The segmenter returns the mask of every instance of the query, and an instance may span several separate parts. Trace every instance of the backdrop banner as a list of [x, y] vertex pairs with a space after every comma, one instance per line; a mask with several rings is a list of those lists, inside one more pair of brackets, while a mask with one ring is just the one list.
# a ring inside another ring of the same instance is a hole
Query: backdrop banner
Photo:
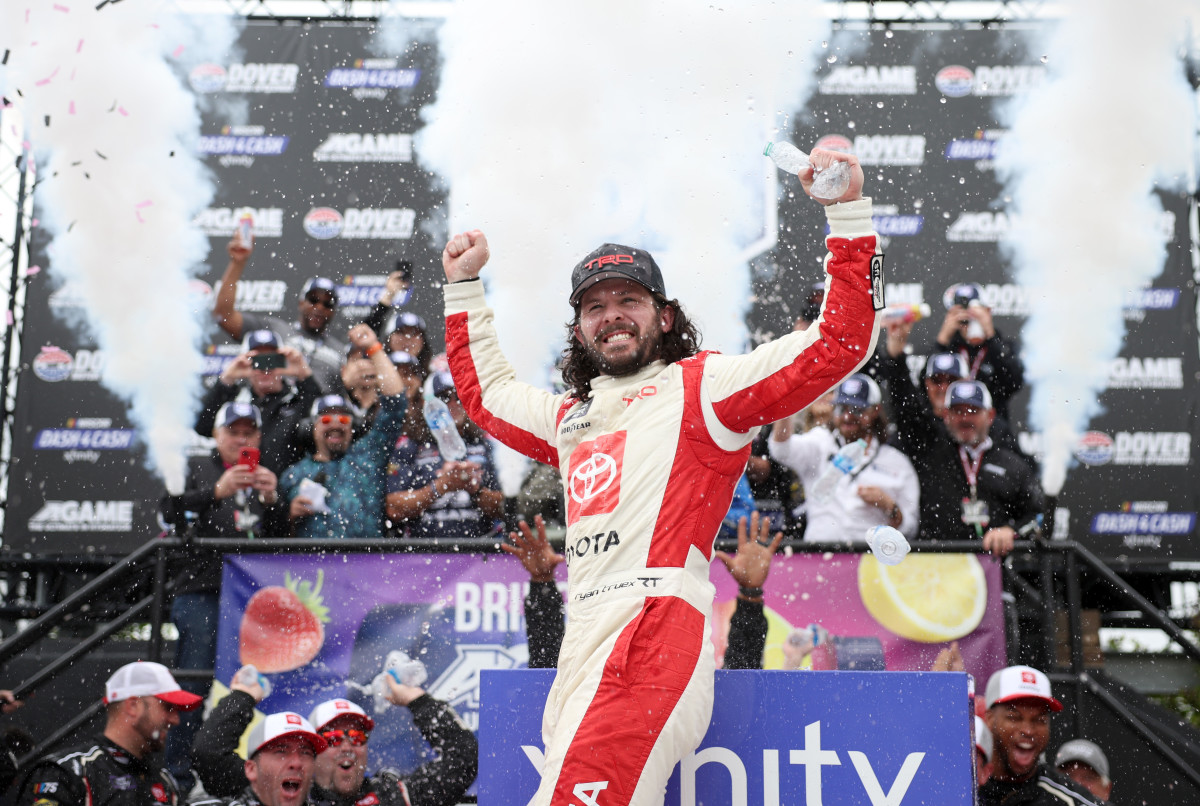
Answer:
[[[896, 806], [900, 804], [973, 804], [975, 780], [967, 675], [928, 673], [821, 672], [794, 675], [762, 671], [717, 671], [712, 722], [697, 751], [680, 762], [667, 785], [666, 806], [804, 803], [828, 806]], [[493, 806], [524, 806], [538, 787], [541, 754], [541, 708], [554, 677], [551, 670], [487, 671], [482, 676], [479, 801]], [[606, 781], [579, 783], [574, 792], [579, 803], [597, 803]]]
[[[387, 766], [408, 770], [428, 753], [405, 708], [376, 709], [370, 685], [392, 649], [423, 661], [429, 673], [424, 687], [432, 696], [450, 703], [473, 731], [480, 725], [480, 671], [525, 668], [529, 656], [522, 605], [529, 578], [516, 560], [504, 555], [418, 554], [324, 556], [228, 555], [224, 568], [214, 697], [222, 695], [240, 665], [251, 662], [269, 677], [273, 692], [259, 705], [262, 713], [292, 710], [307, 715], [318, 702], [344, 696], [373, 713], [377, 723], [371, 744], [371, 769]], [[793, 652], [803, 669], [926, 670], [947, 640], [958, 639], [968, 671], [981, 681], [1005, 663], [998, 564], [968, 555], [912, 555], [885, 578], [867, 554], [801, 555], [779, 558], [772, 567], [766, 597], [770, 627], [765, 666], [778, 669], [786, 662], [783, 647], [789, 634], [812, 635], [810, 624], [820, 625], [823, 640], [808, 652]], [[737, 586], [718, 562], [711, 571], [717, 590], [713, 635], [719, 656], [723, 653]], [[964, 600], [966, 616], [947, 626], [941, 642], [925, 643], [916, 628], [932, 629], [933, 614], [952, 613]]]

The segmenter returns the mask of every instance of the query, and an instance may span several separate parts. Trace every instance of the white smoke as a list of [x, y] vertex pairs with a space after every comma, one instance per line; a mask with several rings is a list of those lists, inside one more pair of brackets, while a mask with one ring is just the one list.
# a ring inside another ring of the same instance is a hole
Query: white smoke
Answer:
[[820, 2], [739, 2], [719, 6], [676, 0], [588, 0], [584, 2], [459, 0], [440, 30], [441, 78], [436, 103], [423, 111], [426, 124], [416, 140], [420, 160], [444, 178], [451, 189], [449, 222], [452, 232], [479, 227], [488, 236], [493, 257], [484, 274], [502, 341], [521, 378], [538, 384], [564, 345], [570, 270], [581, 257], [607, 240], [650, 249], [663, 270], [668, 295], [679, 298], [704, 335], [705, 347], [741, 353], [747, 340], [743, 316], [751, 297], [747, 247], [764, 236], [768, 202], [763, 183], [771, 167], [761, 153], [766, 140], [788, 138], [792, 112], [803, 105], [815, 76], [814, 56], [829, 33], [829, 21], [819, 16]]
[[107, 357], [102, 383], [127, 402], [152, 464], [172, 492], [182, 492], [187, 449], [197, 408], [205, 302], [188, 285], [208, 253], [208, 241], [190, 222], [212, 197], [213, 185], [201, 162], [193, 156], [200, 125], [194, 100], [171, 67], [228, 49], [235, 34], [231, 18], [216, 14], [200, 23], [183, 18], [171, 2], [124, 2], [104, 4], [62, 0], [58, 2], [6, 3], [0, 6], [0, 47], [8, 50], [6, 69], [0, 80], [9, 99], [20, 106], [38, 159], [36, 202], [53, 240], [49, 248], [52, 278], [77, 289], [87, 305], [85, 326]]
[[1048, 80], [1008, 109], [1009, 129], [996, 163], [1016, 211], [1007, 245], [1018, 282], [1030, 288], [1031, 310], [1022, 335], [1027, 380], [1031, 388], [1030, 425], [1043, 433], [1043, 486], [1049, 495], [1060, 492], [1075, 445], [1093, 415], [1101, 411], [1097, 396], [1105, 387], [1112, 359], [1118, 355], [1124, 338], [1123, 308], [1131, 293], [1160, 274], [1165, 256], [1161, 205], [1152, 193], [1153, 187], [1181, 187], [1192, 168], [1195, 129], [1194, 106], [1180, 57], [1187, 14], [1195, 12], [1191, 0], [1152, 0], [1138, 5], [1135, 13], [1121, 0], [1070, 0], [1063, 4], [1065, 15], [1047, 42], [1034, 45], [1047, 55]]

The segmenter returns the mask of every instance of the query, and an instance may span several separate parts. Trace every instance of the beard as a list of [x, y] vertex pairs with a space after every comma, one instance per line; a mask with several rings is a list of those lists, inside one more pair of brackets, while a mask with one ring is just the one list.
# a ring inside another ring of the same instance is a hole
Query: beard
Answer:
[[615, 329], [628, 329], [628, 324], [619, 328], [611, 328], [607, 331], [598, 333], [592, 343], [583, 345], [588, 356], [601, 373], [615, 377], [622, 377], [633, 374], [658, 358], [664, 333], [657, 329], [653, 329], [648, 333], [636, 332], [634, 339], [636, 346], [634, 350], [611, 358], [603, 353], [600, 346], [603, 338]]

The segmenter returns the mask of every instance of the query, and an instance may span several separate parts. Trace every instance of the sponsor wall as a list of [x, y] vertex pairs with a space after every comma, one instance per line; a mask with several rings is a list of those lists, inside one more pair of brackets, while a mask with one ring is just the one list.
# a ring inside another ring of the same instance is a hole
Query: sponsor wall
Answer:
[[[195, 290], [209, 296], [225, 265], [225, 245], [243, 208], [255, 214], [257, 247], [237, 292], [239, 309], [291, 317], [300, 284], [311, 274], [325, 274], [339, 282], [342, 328], [369, 310], [396, 258], [412, 260], [417, 284], [410, 307], [432, 322], [439, 321], [438, 250], [441, 192], [413, 159], [412, 134], [437, 85], [436, 53], [417, 46], [400, 60], [375, 58], [368, 26], [250, 24], [242, 35], [240, 63], [197, 67], [187, 78], [207, 103], [200, 146], [218, 182], [217, 198], [196, 220], [213, 242], [209, 263]], [[884, 238], [889, 302], [928, 302], [935, 315], [914, 328], [912, 367], [920, 366], [940, 322], [942, 292], [955, 281], [981, 283], [1002, 334], [1019, 337], [1028, 294], [1010, 280], [998, 246], [1009, 219], [991, 161], [1003, 134], [993, 107], [1038, 82], [1046, 69], [1009, 31], [846, 31], [837, 62], [820, 64], [818, 88], [794, 132], [796, 142], [854, 150], [867, 167], [877, 205], [876, 227]], [[1191, 280], [1187, 198], [1163, 193], [1163, 230], [1169, 234], [1166, 268], [1152, 286], [1130, 295], [1124, 316], [1129, 336], [1101, 400], [1104, 409], [1082, 441], [1058, 504], [1056, 534], [1083, 541], [1103, 556], [1145, 562], [1200, 558], [1194, 539], [1200, 487], [1189, 483], [1198, 433], [1196, 299]], [[5, 546], [13, 550], [127, 552], [157, 532], [158, 479], [142, 467], [142, 452], [124, 406], [98, 384], [105, 359], [94, 343], [67, 325], [86, 303], [70, 285], [56, 288], [43, 271], [30, 280]], [[758, 263], [751, 332], [777, 332], [793, 320], [808, 281], [819, 278], [820, 233], [808, 205], [780, 205], [780, 247]], [[240, 349], [216, 332], [206, 351], [205, 379], [214, 378]], [[1014, 425], [1027, 452], [1038, 453], [1040, 438], [1025, 425], [1026, 392], [1014, 400]], [[43, 243], [36, 241], [32, 263], [47, 266]], [[221, 115], [241, 102], [250, 110], [243, 118]]]
[[[918, 372], [933, 345], [944, 314], [943, 293], [953, 282], [979, 283], [1002, 335], [1018, 338], [1030, 305], [1026, 290], [1012, 282], [998, 243], [1007, 231], [1010, 214], [992, 162], [1004, 134], [995, 107], [1037, 84], [1046, 72], [1039, 55], [1025, 52], [1020, 35], [1011, 31], [879, 30], [840, 32], [837, 62], [820, 64], [818, 87], [793, 131], [796, 143], [854, 151], [865, 167], [876, 206], [875, 227], [883, 237], [888, 303], [928, 303], [934, 315], [913, 327], [911, 368]], [[1055, 535], [1081, 541], [1105, 557], [1143, 564], [1197, 558], [1196, 514], [1200, 509], [1200, 486], [1190, 482], [1200, 434], [1196, 308], [1186, 196], [1159, 193], [1167, 252], [1165, 268], [1151, 286], [1129, 295], [1124, 312], [1127, 339], [1100, 400], [1104, 412], [1093, 420], [1074, 453], [1076, 462], [1057, 501]], [[780, 248], [775, 260], [787, 275], [768, 265], [758, 271], [752, 330], [776, 331], [796, 318], [809, 282], [820, 279], [820, 233], [808, 207], [786, 202], [780, 206]], [[1013, 426], [1026, 453], [1040, 454], [1040, 438], [1026, 423], [1027, 390], [1012, 402]], [[1070, 138], [1071, 132], [1047, 132], [1048, 137]]]
[[[372, 308], [398, 258], [412, 261], [416, 287], [408, 307], [434, 322], [440, 321], [440, 298], [432, 284], [440, 275], [438, 207], [444, 197], [414, 160], [412, 142], [420, 108], [431, 99], [437, 83], [436, 52], [416, 45], [405, 59], [376, 58], [370, 26], [359, 24], [284, 25], [250, 22], [242, 33], [237, 63], [200, 65], [185, 77], [205, 108], [199, 147], [216, 182], [216, 198], [195, 220], [213, 246], [206, 266], [193, 287], [206, 310], [227, 262], [226, 247], [242, 211], [250, 210], [255, 220], [255, 249], [238, 288], [237, 308], [292, 320], [301, 284], [312, 275], [330, 276], [339, 286], [340, 311], [334, 323], [342, 333]], [[4, 546], [8, 549], [56, 553], [126, 553], [161, 531], [157, 513], [162, 481], [143, 466], [144, 453], [124, 405], [99, 384], [105, 355], [88, 336], [69, 325], [80, 318], [87, 302], [70, 284], [56, 288], [46, 271], [30, 280]], [[204, 380], [209, 384], [241, 349], [214, 327], [205, 352]], [[31, 264], [47, 267], [46, 245], [36, 232]], [[193, 451], [209, 450], [199, 437]]]
[[[522, 602], [528, 589], [528, 574], [508, 555], [251, 555], [226, 557], [222, 586], [215, 694], [219, 698], [243, 662], [265, 671], [273, 690], [260, 706], [262, 714], [291, 709], [305, 715], [318, 703], [338, 696], [352, 699], [370, 711], [375, 707], [370, 685], [393, 649], [422, 660], [428, 670], [427, 691], [452, 705], [472, 730], [480, 725], [480, 671], [525, 668], [529, 656]], [[982, 680], [1006, 664], [999, 564], [967, 555], [913, 555], [891, 571], [890, 586], [880, 584], [879, 569], [868, 554], [801, 555], [779, 558], [773, 565], [766, 601], [769, 629], [763, 666], [771, 670], [784, 667], [783, 643], [794, 629], [817, 623], [832, 637], [814, 649], [800, 668], [880, 671], [926, 670], [948, 641], [958, 639], [967, 671]], [[408, 770], [421, 761], [423, 751], [406, 709], [388, 708], [375, 714], [371, 764]], [[723, 655], [737, 588], [727, 571], [717, 563], [710, 574], [717, 588], [712, 635], [719, 656]], [[930, 571], [919, 562], [942, 563], [934, 573], [943, 589], [941, 597], [928, 597]], [[540, 722], [541, 701], [530, 707], [529, 724]], [[929, 600], [937, 600], [936, 611], [920, 611]], [[567, 569], [559, 566], [560, 587]], [[962, 715], [967, 714], [964, 685]]]

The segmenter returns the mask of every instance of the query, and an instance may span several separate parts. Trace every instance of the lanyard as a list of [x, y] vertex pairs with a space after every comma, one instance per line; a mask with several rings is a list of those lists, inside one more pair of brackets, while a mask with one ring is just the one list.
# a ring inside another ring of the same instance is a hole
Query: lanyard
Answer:
[[969, 376], [972, 380], [976, 379], [978, 371], [987, 353], [987, 347], [981, 347], [974, 359], [970, 359], [969, 353], [966, 348], [960, 348], [960, 353], [965, 360], [969, 361]]
[[980, 449], [974, 457], [970, 457], [969, 453], [965, 446], [959, 446], [959, 458], [970, 489], [970, 496], [972, 500], [977, 499], [977, 483], [979, 472], [982, 462], [985, 449]]

